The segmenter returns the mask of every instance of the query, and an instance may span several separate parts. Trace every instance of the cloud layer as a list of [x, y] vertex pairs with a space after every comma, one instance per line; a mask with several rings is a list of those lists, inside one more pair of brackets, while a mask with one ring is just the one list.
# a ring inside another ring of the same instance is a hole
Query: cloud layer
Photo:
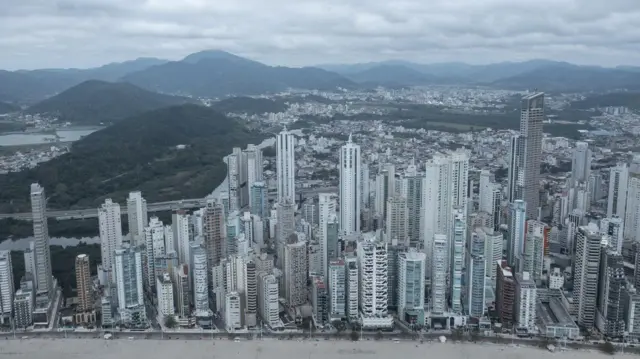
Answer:
[[295, 66], [323, 63], [376, 61], [387, 59], [402, 59], [420, 62], [463, 61], [474, 63], [547, 58], [586, 64], [616, 65], [621, 64], [640, 64], [640, 0], [458, 0], [238, 0], [224, 1], [200, 0], [0, 0], [0, 68], [88, 67], [146, 56], [176, 59], [203, 49], [221, 49], [268, 63]]

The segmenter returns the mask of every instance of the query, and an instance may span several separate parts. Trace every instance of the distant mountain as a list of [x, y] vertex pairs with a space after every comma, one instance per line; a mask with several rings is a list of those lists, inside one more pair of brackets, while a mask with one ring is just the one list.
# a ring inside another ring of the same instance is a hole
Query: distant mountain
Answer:
[[5, 114], [19, 111], [20, 109], [20, 107], [16, 105], [9, 103], [4, 102], [0, 102], [0, 114]]
[[433, 75], [426, 74], [403, 65], [397, 65], [385, 64], [369, 68], [363, 71], [354, 73], [347, 75], [349, 79], [362, 84], [382, 85], [391, 86], [406, 86], [430, 84], [438, 82], [440, 80]]
[[166, 60], [151, 58], [140, 58], [135, 60], [118, 63], [112, 63], [100, 67], [87, 69], [50, 69], [7, 71], [0, 70], [0, 101], [6, 101], [30, 104], [54, 95], [69, 88], [85, 81], [92, 80], [115, 81], [129, 73], [139, 71], [155, 65], [166, 63]]
[[575, 102], [571, 104], [571, 108], [582, 109], [587, 109], [611, 106], [619, 106], [628, 107], [634, 109], [640, 109], [640, 92], [616, 92], [612, 93], [591, 95], [580, 101]]
[[354, 83], [340, 75], [320, 69], [308, 67], [304, 68], [272, 67], [220, 51], [207, 51], [187, 56], [184, 60], [151, 67], [141, 71], [124, 76], [123, 80], [147, 89], [164, 93], [185, 94], [202, 97], [223, 97], [229, 95], [251, 95], [278, 92], [290, 88], [327, 90], [342, 87], [354, 87]]
[[212, 104], [212, 108], [222, 113], [244, 113], [252, 115], [254, 114], [273, 113], [277, 113], [286, 111], [288, 107], [282, 100], [274, 100], [263, 98], [239, 97], [230, 98], [218, 101]]
[[32, 169], [0, 175], [0, 208], [2, 212], [27, 210], [29, 206], [29, 184], [37, 181], [46, 188], [49, 208], [95, 208], [108, 197], [123, 204], [128, 191], [141, 190], [148, 202], [152, 202], [204, 197], [223, 181], [227, 171], [222, 158], [230, 153], [233, 147], [243, 147], [250, 143], [261, 143], [261, 135], [250, 132], [241, 124], [209, 108], [196, 105], [180, 105], [143, 113], [91, 134], [73, 144], [71, 152], [55, 158]]
[[38, 113], [58, 116], [61, 120], [81, 124], [112, 123], [143, 112], [173, 105], [186, 103], [192, 100], [179, 97], [169, 96], [148, 91], [127, 83], [113, 83], [95, 80], [89, 80], [73, 87], [57, 95], [42, 101], [28, 108], [25, 112], [33, 114]]
[[640, 73], [632, 72], [616, 69], [596, 67], [580, 66], [569, 64], [556, 64], [545, 66], [514, 76], [500, 79], [491, 83], [491, 86], [510, 89], [532, 89], [536, 88], [545, 91], [568, 92], [606, 91], [617, 90], [640, 90]]

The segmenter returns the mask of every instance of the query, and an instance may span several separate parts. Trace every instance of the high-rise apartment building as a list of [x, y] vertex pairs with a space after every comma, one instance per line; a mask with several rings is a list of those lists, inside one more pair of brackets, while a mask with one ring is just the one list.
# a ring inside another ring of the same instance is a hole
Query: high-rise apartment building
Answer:
[[544, 259], [544, 248], [545, 236], [547, 231], [547, 227], [545, 223], [535, 220], [528, 220], [526, 226], [527, 233], [526, 235], [526, 239], [523, 250], [523, 271], [528, 272], [532, 280], [536, 280], [541, 279], [544, 265], [543, 261]]
[[268, 274], [265, 272], [258, 272], [258, 291], [259, 313], [263, 322], [271, 328], [276, 328], [282, 325], [279, 317], [279, 286], [276, 277], [272, 274]]
[[418, 172], [414, 160], [412, 160], [405, 173], [405, 182], [407, 214], [408, 238], [409, 236], [410, 246], [415, 247], [422, 247], [423, 243], [421, 243], [420, 239], [421, 227], [420, 229], [423, 192], [423, 181], [424, 175]]
[[387, 216], [385, 222], [386, 231], [385, 232], [385, 239], [387, 243], [396, 243], [406, 244], [409, 238], [408, 234], [408, 211], [406, 198], [401, 196], [391, 196], [387, 201]]
[[476, 232], [472, 232], [468, 242], [467, 260], [465, 282], [466, 280], [465, 303], [465, 309], [469, 316], [477, 318], [482, 317], [485, 311], [485, 280], [486, 272], [485, 249], [485, 242], [486, 236], [482, 236]]
[[146, 321], [146, 313], [144, 303], [143, 280], [143, 273], [142, 254], [139, 250], [129, 246], [128, 244], [123, 244], [122, 247], [115, 250], [115, 273], [118, 303], [118, 311], [123, 322], [140, 324]]
[[241, 295], [236, 292], [230, 292], [226, 294], [225, 299], [224, 314], [226, 330], [230, 332], [237, 330], [242, 328], [241, 301]]
[[466, 238], [467, 228], [464, 214], [461, 209], [455, 209], [453, 217], [453, 235], [451, 243], [450, 274], [450, 288], [449, 293], [451, 300], [451, 310], [455, 313], [462, 313], [462, 273], [464, 265], [464, 250], [466, 243]]
[[395, 195], [395, 166], [392, 164], [386, 164], [379, 169], [379, 173], [376, 177], [375, 202], [375, 211], [378, 216], [383, 219], [386, 219], [387, 206], [387, 201], [389, 197]]
[[508, 242], [507, 261], [512, 267], [517, 268], [521, 265], [522, 257], [524, 249], [525, 237], [526, 213], [527, 204], [521, 200], [517, 200], [510, 204], [508, 219], [509, 219], [508, 228]]
[[37, 283], [36, 287], [38, 294], [45, 294], [52, 298], [54, 293], [51, 264], [50, 245], [46, 212], [46, 197], [44, 188], [34, 182], [31, 186], [31, 192], [30, 196], [31, 200], [33, 229], [35, 246], [36, 272]]
[[293, 134], [287, 131], [286, 127], [277, 135], [276, 142], [276, 163], [277, 185], [277, 195], [278, 202], [287, 199], [292, 202], [296, 201], [295, 192], [295, 139]]
[[622, 253], [623, 243], [624, 240], [623, 235], [624, 223], [622, 219], [617, 217], [612, 218], [605, 218], [601, 220], [600, 225], [600, 233], [609, 237], [609, 247], [619, 253]]
[[191, 297], [189, 287], [190, 289], [189, 278], [189, 265], [185, 263], [179, 265], [173, 269], [172, 277], [171, 280], [173, 284], [173, 296], [175, 303], [176, 312], [174, 313], [180, 318], [186, 318], [191, 316], [190, 303], [190, 299]]
[[346, 315], [350, 323], [357, 323], [359, 318], [360, 282], [360, 276], [357, 257], [353, 256], [348, 256], [344, 258], [345, 263], [346, 303], [345, 302]]
[[515, 298], [516, 294], [514, 273], [511, 267], [509, 267], [506, 261], [500, 260], [496, 262], [497, 277], [496, 280], [496, 310], [499, 318], [502, 325], [509, 326], [514, 323], [514, 314]]
[[206, 317], [209, 313], [209, 283], [208, 279], [210, 272], [209, 266], [207, 264], [207, 252], [202, 246], [196, 243], [191, 243], [190, 254], [191, 258], [190, 263], [191, 286], [193, 293], [194, 312], [196, 317]]
[[257, 325], [258, 305], [258, 289], [256, 264], [252, 261], [245, 261], [244, 271], [245, 285], [243, 292], [245, 296], [245, 306], [244, 311], [245, 325], [248, 327], [254, 327]]
[[485, 244], [485, 250], [484, 254], [486, 266], [485, 267], [486, 276], [491, 278], [492, 282], [495, 282], [497, 274], [495, 262], [502, 260], [503, 252], [503, 235], [501, 231], [495, 231], [492, 229], [486, 227], [476, 228], [475, 231], [482, 239]]
[[328, 271], [329, 271], [328, 277], [329, 293], [329, 316], [333, 319], [338, 319], [345, 318], [346, 314], [346, 277], [345, 264], [344, 260], [340, 259], [338, 260], [334, 260], [329, 263]]
[[[226, 225], [223, 205], [217, 201], [213, 200], [207, 200], [204, 217], [204, 246], [207, 256], [207, 263], [209, 270], [214, 267], [218, 266], [226, 254], [225, 250], [226, 236]], [[212, 281], [212, 277], [211, 273], [208, 277], [209, 288], [213, 288]]]
[[141, 245], [144, 241], [144, 229], [148, 224], [147, 202], [142, 196], [141, 191], [133, 191], [135, 192], [130, 192], [127, 201], [127, 209], [128, 223], [130, 239], [133, 245]]
[[313, 314], [315, 321], [319, 326], [323, 326], [329, 322], [329, 314], [328, 289], [323, 277], [319, 276], [313, 278], [311, 291], [311, 303], [313, 310]]
[[37, 269], [35, 257], [35, 241], [29, 241], [29, 247], [23, 252], [24, 262], [25, 274], [30, 273], [34, 282], [37, 283]]
[[285, 298], [289, 306], [294, 307], [304, 304], [307, 300], [307, 271], [308, 267], [307, 260], [307, 241], [298, 241], [298, 237], [295, 233], [290, 235], [285, 246], [284, 257]]
[[621, 338], [624, 334], [625, 330], [624, 299], [624, 291], [626, 283], [624, 268], [624, 261], [622, 255], [615, 251], [604, 247], [602, 250], [598, 283], [597, 312], [596, 325], [599, 331], [609, 338]]
[[346, 144], [341, 147], [340, 154], [339, 172], [340, 176], [339, 192], [340, 206], [340, 231], [342, 235], [349, 235], [360, 232], [361, 183], [361, 153], [360, 146], [354, 143], [350, 134]]
[[598, 229], [591, 226], [582, 226], [578, 228], [576, 236], [576, 248], [574, 260], [574, 279], [573, 302], [577, 318], [577, 324], [589, 329], [594, 327], [596, 319], [598, 288], [598, 274], [600, 269], [601, 249], [602, 236], [598, 233]]
[[268, 208], [269, 210], [268, 195], [268, 191], [266, 183], [261, 181], [257, 181], [252, 184], [251, 190], [251, 195], [250, 210], [252, 214], [256, 214], [262, 218], [267, 218], [269, 213]]
[[591, 166], [592, 154], [587, 142], [578, 141], [573, 151], [572, 162], [572, 181], [575, 185], [580, 182], [587, 182], [591, 173]]
[[121, 246], [123, 242], [120, 205], [114, 202], [110, 199], [106, 199], [104, 203], [98, 208], [99, 228], [101, 247], [101, 256], [102, 270], [105, 272], [108, 283], [113, 283], [113, 267], [115, 264], [114, 256], [115, 250]]
[[323, 261], [321, 275], [327, 275], [326, 269], [327, 270], [326, 264], [328, 259], [329, 246], [328, 241], [328, 224], [331, 219], [336, 217], [336, 205], [334, 197], [334, 194], [328, 193], [319, 193], [318, 212], [318, 240], [320, 244]]
[[632, 240], [636, 242], [640, 242], [640, 156], [636, 155], [634, 158], [633, 162], [629, 169], [628, 176], [626, 199], [626, 208], [624, 224], [624, 237]]
[[620, 163], [615, 167], [611, 168], [610, 173], [608, 197], [607, 198], [607, 218], [611, 218], [614, 216], [621, 218], [626, 218], [626, 209], [627, 187], [629, 175], [629, 170], [626, 164]]
[[187, 211], [181, 210], [173, 212], [172, 216], [172, 224], [171, 224], [173, 239], [178, 258], [179, 264], [188, 263], [190, 257], [189, 253], [190, 245], [190, 240], [193, 235], [190, 230], [190, 223], [191, 221], [190, 216]]
[[398, 264], [398, 317], [407, 323], [424, 324], [425, 289], [425, 271], [426, 255], [421, 252], [411, 250], [407, 252], [402, 252], [398, 254], [399, 259]]
[[525, 140], [524, 163], [524, 194], [523, 198], [526, 203], [526, 215], [527, 219], [537, 219], [540, 205], [539, 200], [540, 170], [542, 154], [543, 123], [545, 119], [544, 97], [544, 93], [541, 92], [523, 97], [522, 104], [520, 122], [520, 134], [524, 136]]
[[251, 190], [256, 182], [263, 182], [263, 163], [262, 150], [253, 144], [249, 144], [245, 150], [243, 151], [243, 155], [246, 161], [246, 174], [247, 178], [245, 187], [242, 190], [247, 191], [248, 195], [248, 204], [254, 203], [253, 196], [255, 193]]
[[537, 303], [537, 291], [535, 282], [530, 276], [529, 272], [515, 273], [515, 322], [518, 327], [533, 332], [536, 330], [536, 321], [537, 317], [536, 313]]
[[10, 251], [6, 250], [1, 250], [0, 253], [0, 323], [7, 323], [7, 320], [12, 317], [14, 302], [14, 284], [13, 271]]
[[431, 299], [430, 304], [432, 313], [438, 315], [444, 314], [447, 310], [446, 291], [447, 293], [446, 278], [446, 274], [447, 270], [446, 265], [447, 262], [446, 257], [448, 253], [447, 245], [448, 245], [446, 235], [442, 234], [436, 234], [433, 241], [432, 259], [431, 262], [432, 267], [431, 288]]
[[162, 274], [157, 276], [156, 279], [157, 297], [158, 301], [157, 308], [158, 314], [162, 317], [172, 316], [175, 315], [174, 299], [173, 292], [173, 284], [170, 277], [166, 272]]
[[525, 174], [524, 160], [524, 156], [526, 137], [522, 134], [517, 134], [512, 137], [510, 141], [509, 152], [508, 180], [507, 195], [507, 200], [510, 204], [516, 200], [524, 200], [524, 190], [525, 182], [524, 178]]
[[[85, 254], [81, 254], [76, 257], [75, 266], [76, 282], [78, 302], [77, 311], [82, 312], [88, 312], [94, 309], [94, 302], [90, 268], [89, 256]], [[115, 265], [115, 256], [114, 257], [114, 267]], [[115, 249], [113, 254], [115, 255]]]
[[155, 216], [150, 218], [149, 225], [143, 229], [143, 234], [145, 245], [145, 260], [146, 284], [148, 288], [152, 290], [155, 289], [156, 279], [157, 275], [162, 273], [160, 258], [164, 257], [166, 253], [165, 248], [165, 232], [163, 223]]
[[376, 237], [371, 238], [365, 238], [359, 243], [357, 248], [360, 288], [359, 292], [360, 298], [360, 306], [361, 322], [364, 327], [384, 327], [392, 325], [393, 321], [392, 317], [388, 316], [388, 270], [387, 243]]

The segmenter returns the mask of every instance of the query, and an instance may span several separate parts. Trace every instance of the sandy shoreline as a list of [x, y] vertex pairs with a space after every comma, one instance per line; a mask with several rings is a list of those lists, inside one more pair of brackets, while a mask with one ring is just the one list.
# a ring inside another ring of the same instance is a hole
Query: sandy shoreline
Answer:
[[[114, 340], [110, 341], [95, 339], [30, 339], [26, 340], [8, 340], [0, 344], [0, 358], [59, 359], [85, 358], [98, 359], [139, 359], [143, 358], [164, 359], [198, 359], [202, 358], [231, 359], [337, 359], [350, 358], [354, 359], [375, 358], [405, 359], [418, 358], [473, 359], [494, 359], [498, 358], [519, 359], [537, 359], [541, 356], [560, 356], [567, 359], [602, 359], [613, 357], [596, 351], [586, 351], [570, 350], [552, 353], [545, 350], [531, 347], [485, 344], [455, 343], [431, 343], [419, 344], [415, 342], [369, 341], [356, 342], [340, 341], [307, 341], [303, 342], [274, 340], [233, 342], [228, 340], [202, 341], [186, 340], [167, 340], [163, 341], [151, 340]], [[615, 357], [626, 356], [618, 352]]]

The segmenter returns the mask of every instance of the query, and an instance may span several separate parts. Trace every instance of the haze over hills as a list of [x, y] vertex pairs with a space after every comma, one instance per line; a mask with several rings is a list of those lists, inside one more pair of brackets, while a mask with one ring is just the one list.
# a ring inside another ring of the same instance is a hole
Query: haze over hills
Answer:
[[[409, 69], [425, 74], [435, 76], [431, 80], [437, 84], [455, 84], [478, 85], [509, 89], [527, 89], [538, 88], [547, 91], [606, 91], [618, 89], [640, 89], [640, 72], [637, 67], [622, 66], [615, 68], [608, 68], [593, 66], [581, 66], [563, 62], [544, 60], [533, 60], [521, 62], [506, 62], [484, 65], [473, 65], [455, 62], [451, 63], [421, 64], [398, 60], [384, 62], [342, 65], [320, 65], [319, 67], [339, 73], [352, 78], [366, 71], [382, 67], [397, 70], [401, 67], [405, 68], [405, 73]], [[405, 81], [404, 85], [410, 85], [412, 81]]]
[[0, 100], [0, 114], [5, 114], [18, 111], [20, 110], [20, 107], [16, 105], [10, 103], [2, 102]]
[[123, 80], [150, 90], [168, 93], [185, 94], [202, 97], [222, 97], [230, 95], [250, 95], [277, 92], [290, 88], [305, 89], [332, 90], [341, 87], [356, 87], [353, 82], [340, 75], [322, 69], [308, 67], [302, 68], [274, 67], [240, 57], [221, 51], [206, 51], [190, 55], [181, 61], [170, 62], [126, 75]]
[[10, 72], [0, 70], [0, 101], [27, 103], [33, 103], [58, 93], [85, 81], [90, 80], [116, 81], [128, 73], [138, 71], [148, 67], [164, 63], [166, 60], [151, 58], [139, 58], [139, 59], [118, 63], [112, 63], [100, 67], [87, 69], [46, 69], [26, 71], [22, 70]]
[[71, 122], [75, 124], [87, 124], [112, 123], [137, 114], [163, 107], [191, 102], [192, 100], [185, 98], [165, 95], [148, 91], [124, 82], [114, 83], [95, 80], [88, 80], [54, 96], [44, 100], [28, 108], [25, 112], [33, 114], [37, 113], [57, 116], [63, 121]]
[[431, 74], [424, 73], [407, 66], [396, 64], [381, 64], [358, 72], [350, 73], [345, 75], [350, 79], [361, 84], [373, 85], [401, 86], [406, 85], [423, 85], [443, 82], [442, 80]]
[[[107, 198], [122, 202], [129, 191], [137, 189], [142, 191], [149, 202], [202, 197], [211, 192], [226, 176], [226, 166], [223, 162], [223, 157], [230, 153], [233, 147], [245, 146], [249, 143], [261, 143], [261, 135], [248, 131], [243, 125], [207, 107], [189, 104], [151, 111], [126, 119], [75, 142], [70, 153], [57, 157], [30, 170], [0, 175], [0, 212], [24, 211], [29, 209], [29, 190], [25, 183], [39, 182], [45, 187], [49, 196], [48, 203], [49, 208], [88, 208], [97, 206]], [[177, 149], [176, 145], [185, 145], [185, 149]]]

